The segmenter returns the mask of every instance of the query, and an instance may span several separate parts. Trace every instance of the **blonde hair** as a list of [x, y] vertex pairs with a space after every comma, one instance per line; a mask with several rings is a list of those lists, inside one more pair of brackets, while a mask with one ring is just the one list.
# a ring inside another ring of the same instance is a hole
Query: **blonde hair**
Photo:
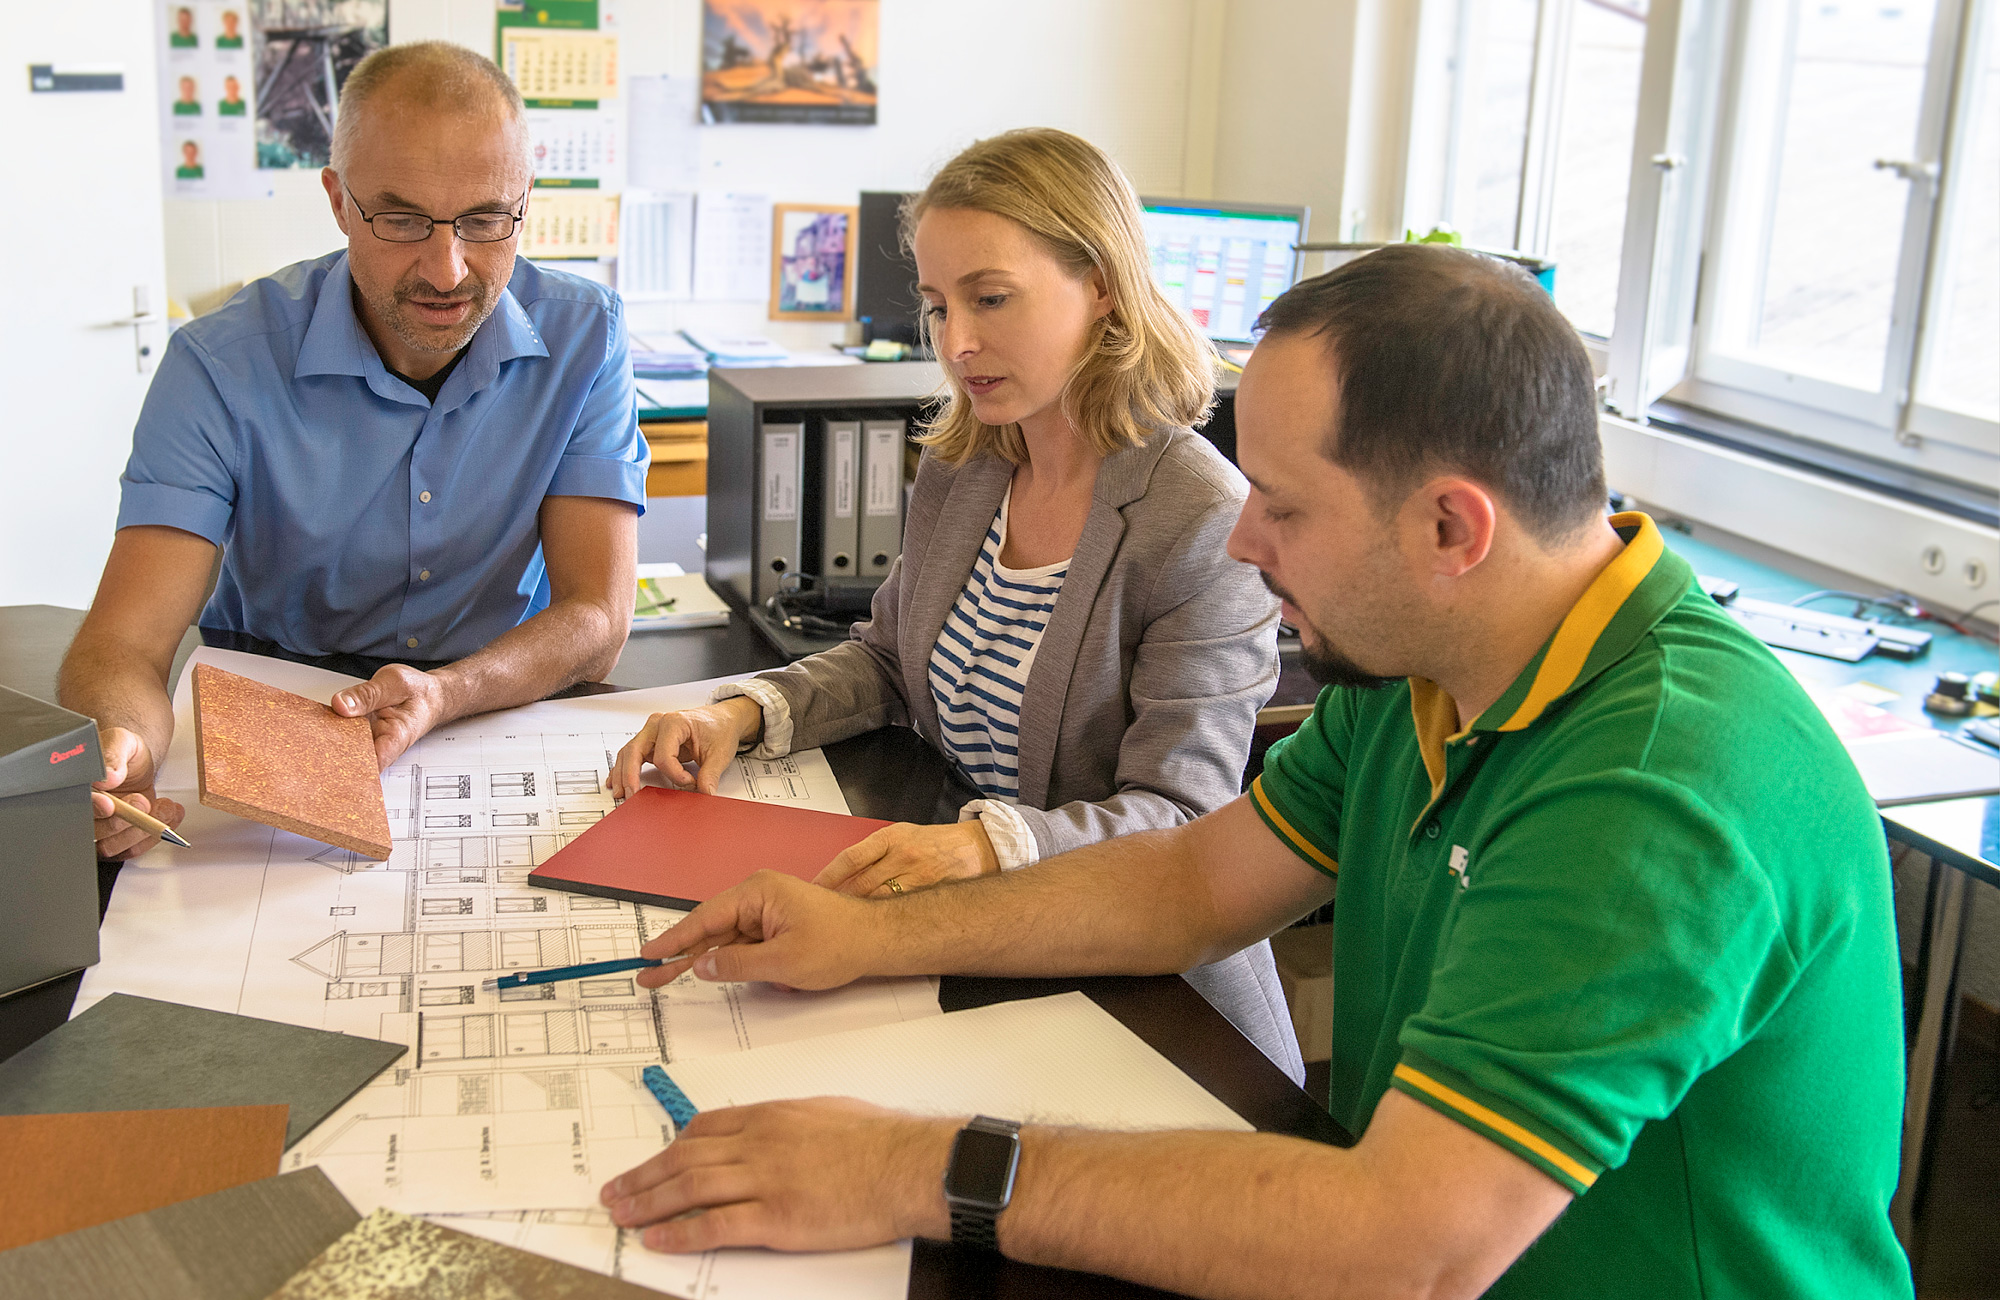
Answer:
[[[1167, 300], [1152, 277], [1139, 200], [1127, 177], [1105, 153], [1075, 135], [1055, 129], [1029, 127], [976, 142], [951, 160], [901, 211], [904, 248], [913, 249], [916, 225], [932, 209], [984, 211], [1021, 225], [1079, 280], [1097, 270], [1113, 303], [1109, 313], [1092, 324], [1089, 339], [1062, 392], [1062, 409], [1074, 427], [1107, 456], [1162, 429], [1192, 426], [1201, 420], [1214, 400], [1213, 354], [1190, 320]], [[1028, 459], [1019, 426], [989, 426], [977, 420], [965, 390], [947, 368], [945, 400], [920, 440], [953, 465], [987, 453], [1019, 465]], [[923, 323], [927, 342], [931, 331], [927, 312]]]

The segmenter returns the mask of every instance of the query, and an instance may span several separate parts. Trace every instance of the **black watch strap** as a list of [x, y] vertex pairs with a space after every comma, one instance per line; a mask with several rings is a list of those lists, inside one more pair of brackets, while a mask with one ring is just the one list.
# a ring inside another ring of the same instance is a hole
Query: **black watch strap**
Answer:
[[951, 1211], [951, 1238], [954, 1245], [977, 1248], [997, 1252], [997, 1212], [968, 1206], [952, 1206]]

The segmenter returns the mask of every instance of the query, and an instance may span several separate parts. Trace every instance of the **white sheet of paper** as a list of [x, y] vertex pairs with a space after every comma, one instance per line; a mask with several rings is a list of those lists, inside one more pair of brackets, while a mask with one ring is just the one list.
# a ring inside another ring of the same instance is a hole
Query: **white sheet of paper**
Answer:
[[629, 110], [629, 182], [636, 189], [678, 191], [695, 189], [700, 175], [700, 135], [697, 121], [700, 80], [693, 76], [653, 75], [627, 78], [625, 89]]
[[693, 1300], [795, 1300], [902, 1300], [908, 1285], [910, 1242], [904, 1241], [857, 1251], [795, 1254], [760, 1250], [717, 1250], [698, 1255], [663, 1255], [646, 1250], [633, 1231], [617, 1229], [603, 1210], [535, 1212], [479, 1216], [437, 1215], [426, 1216], [445, 1227], [491, 1239], [520, 1249]]
[[[189, 850], [159, 849], [123, 871], [102, 930], [104, 959], [87, 973], [76, 1012], [117, 991], [409, 1044], [413, 1050], [287, 1153], [286, 1169], [318, 1163], [364, 1213], [382, 1204], [409, 1212], [590, 1209], [603, 1181], [656, 1151], [667, 1134], [665, 1118], [638, 1079], [640, 1068], [938, 1012], [932, 980], [876, 980], [821, 994], [683, 980], [649, 993], [626, 975], [487, 993], [480, 981], [502, 971], [625, 957], [680, 916], [673, 911], [528, 887], [526, 873], [612, 806], [602, 786], [610, 755], [651, 713], [708, 700], [713, 682], [548, 702], [464, 720], [431, 734], [383, 776], [395, 847], [386, 864], [200, 806], [193, 788], [191, 694], [185, 673], [176, 697], [177, 733], [159, 787], [188, 806]], [[733, 763], [723, 792], [845, 813], [847, 805], [818, 751], [780, 760]], [[278, 660], [202, 648], [191, 657], [323, 701], [354, 679]]]
[[1248, 1124], [1083, 993], [1071, 992], [1049, 997], [1006, 1002], [901, 1024], [887, 1024], [726, 1056], [672, 1064], [667, 1072], [700, 1110], [822, 1095], [840, 1095], [917, 1113], [939, 1115], [986, 1114], [1019, 1121], [1121, 1130], [1182, 1128], [1249, 1131]]
[[698, 195], [694, 231], [694, 297], [698, 300], [767, 301], [770, 295], [773, 204], [769, 196], [704, 191]]
[[[627, 300], [685, 300], [693, 295], [695, 196], [691, 191], [626, 190], [621, 200], [621, 226], [619, 244], [618, 289]], [[689, 405], [706, 406], [706, 378], [696, 378], [692, 382], [700, 387], [700, 400]]]

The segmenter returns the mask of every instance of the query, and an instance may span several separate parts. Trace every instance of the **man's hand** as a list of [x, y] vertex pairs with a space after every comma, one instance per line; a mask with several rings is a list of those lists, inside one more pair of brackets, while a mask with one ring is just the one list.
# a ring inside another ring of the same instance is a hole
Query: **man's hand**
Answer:
[[[650, 716], [645, 725], [618, 753], [606, 783], [614, 797], [625, 798], [640, 789], [642, 767], [649, 761], [673, 784], [682, 789], [692, 787], [704, 794], [715, 794], [724, 771], [746, 740], [754, 741], [762, 730], [762, 711], [755, 701], [741, 695], [698, 708]], [[697, 771], [690, 772], [686, 764], [698, 764]]]
[[642, 957], [675, 959], [660, 967], [643, 970], [636, 976], [643, 987], [662, 987], [690, 969], [702, 980], [771, 982], [805, 990], [838, 987], [869, 973], [880, 948], [874, 914], [881, 905], [850, 898], [767, 869], [705, 903], [641, 948]]
[[698, 1115], [663, 1152], [605, 1185], [600, 1197], [621, 1227], [648, 1226], [641, 1239], [649, 1249], [671, 1253], [697, 1253], [721, 1247], [762, 1246], [791, 1251], [857, 1249], [914, 1236], [949, 1238], [949, 1218], [941, 1183], [960, 1121], [915, 1117], [846, 1098], [817, 1098], [724, 1109]]
[[949, 825], [894, 824], [877, 831], [838, 855], [816, 878], [815, 883], [856, 897], [888, 897], [950, 880], [999, 872], [997, 856], [981, 822], [973, 820]]
[[[133, 731], [116, 726], [100, 730], [100, 744], [105, 766], [105, 778], [93, 784], [93, 790], [114, 792], [141, 811], [148, 812], [170, 826], [177, 828], [186, 810], [174, 800], [157, 798], [154, 790], [155, 762], [143, 738]], [[133, 826], [114, 814], [109, 797], [94, 792], [92, 798], [97, 856], [102, 860], [128, 860], [144, 854], [158, 844], [158, 836]]]
[[449, 707], [446, 685], [439, 676], [398, 663], [383, 667], [370, 680], [336, 694], [330, 705], [336, 714], [346, 717], [367, 716], [372, 730], [379, 768], [386, 771], [409, 747], [435, 727], [455, 716]]

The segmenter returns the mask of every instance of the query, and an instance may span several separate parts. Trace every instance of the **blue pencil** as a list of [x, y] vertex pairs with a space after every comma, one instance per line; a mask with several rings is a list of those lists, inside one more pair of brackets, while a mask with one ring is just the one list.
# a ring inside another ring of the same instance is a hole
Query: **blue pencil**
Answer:
[[545, 983], [619, 973], [664, 965], [664, 959], [629, 958], [623, 959], [531, 971], [516, 972], [483, 981], [482, 987], [487, 991], [501, 990]]

